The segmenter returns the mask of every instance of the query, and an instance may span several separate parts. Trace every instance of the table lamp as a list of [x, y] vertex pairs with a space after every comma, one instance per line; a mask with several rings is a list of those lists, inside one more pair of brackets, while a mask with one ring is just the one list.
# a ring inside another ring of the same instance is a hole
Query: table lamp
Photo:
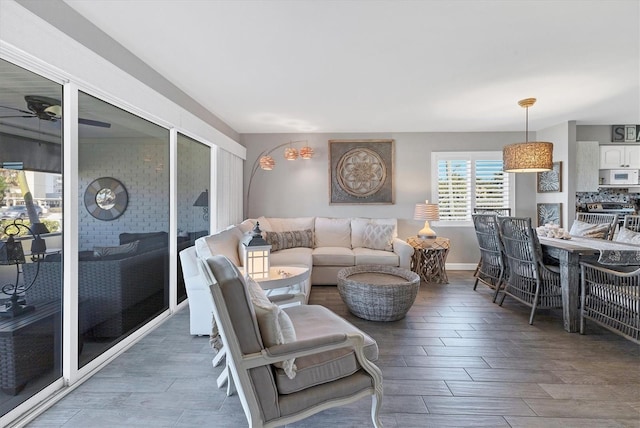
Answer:
[[424, 204], [420, 203], [415, 205], [414, 216], [414, 220], [425, 220], [424, 227], [417, 234], [419, 238], [426, 239], [436, 239], [437, 235], [429, 225], [429, 221], [439, 221], [439, 209], [437, 204], [429, 204], [427, 199]]

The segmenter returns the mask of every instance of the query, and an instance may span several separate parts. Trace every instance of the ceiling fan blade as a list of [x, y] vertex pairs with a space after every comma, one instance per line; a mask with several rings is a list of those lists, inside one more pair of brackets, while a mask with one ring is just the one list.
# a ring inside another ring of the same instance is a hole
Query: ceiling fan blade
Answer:
[[3, 108], [16, 111], [21, 113], [30, 114], [28, 115], [33, 115], [33, 112], [20, 109], [12, 107], [6, 106], [4, 106], [0, 105], [0, 108]]
[[79, 118], [77, 123], [92, 126], [107, 128], [108, 128], [112, 127], [110, 123], [93, 120], [81, 118]]

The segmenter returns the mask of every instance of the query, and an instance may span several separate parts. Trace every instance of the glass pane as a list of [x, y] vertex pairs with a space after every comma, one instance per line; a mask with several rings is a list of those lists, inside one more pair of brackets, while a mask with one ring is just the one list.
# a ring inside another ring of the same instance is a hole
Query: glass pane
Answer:
[[[177, 196], [178, 252], [193, 245], [196, 239], [209, 234], [209, 211], [210, 203], [208, 190], [210, 181], [210, 151], [209, 147], [183, 135], [178, 133], [177, 146], [177, 163], [178, 167], [177, 176]], [[186, 292], [180, 262], [178, 259], [178, 303], [186, 299]]]
[[80, 195], [79, 218], [79, 265], [78, 272], [80, 327], [83, 344], [79, 360], [81, 367], [167, 308], [169, 295], [168, 261], [169, 201], [169, 131], [164, 128], [91, 96], [79, 92], [79, 177]]
[[62, 343], [61, 303], [62, 273], [59, 263], [56, 270], [38, 269], [47, 265], [50, 258], [62, 258], [62, 151], [61, 114], [62, 86], [1, 59], [0, 62], [0, 314], [0, 415], [4, 415], [48, 385], [61, 377]]

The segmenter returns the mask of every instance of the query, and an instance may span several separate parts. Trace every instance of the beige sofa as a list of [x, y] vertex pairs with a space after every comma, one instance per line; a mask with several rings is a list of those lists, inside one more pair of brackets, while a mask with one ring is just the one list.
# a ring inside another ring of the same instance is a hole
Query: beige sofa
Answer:
[[311, 230], [313, 237], [312, 243], [287, 239], [280, 239], [279, 244], [286, 241], [283, 249], [276, 249], [283, 245], [274, 245], [270, 258], [271, 266], [304, 265], [312, 269], [309, 283], [304, 291], [308, 298], [309, 285], [336, 285], [338, 271], [345, 267], [367, 264], [384, 265], [409, 268], [414, 249], [403, 240], [397, 238], [397, 219], [305, 217], [288, 218], [261, 217], [257, 219], [250, 219], [214, 234], [196, 240], [196, 250], [199, 257], [206, 259], [213, 255], [223, 254], [238, 266], [242, 265], [241, 241], [244, 234], [252, 229], [257, 221], [267, 241], [283, 237], [283, 232]]

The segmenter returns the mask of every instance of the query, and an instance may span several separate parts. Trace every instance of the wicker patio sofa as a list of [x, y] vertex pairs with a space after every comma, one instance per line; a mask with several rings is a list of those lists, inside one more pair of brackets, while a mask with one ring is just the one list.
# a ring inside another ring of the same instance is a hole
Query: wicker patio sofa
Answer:
[[[97, 257], [85, 252], [80, 255], [78, 271], [79, 298], [83, 303], [82, 315], [87, 330], [94, 337], [116, 337], [125, 334], [167, 307], [168, 303], [168, 248], [166, 244], [166, 233], [160, 232], [165, 235], [155, 235], [156, 243], [149, 245], [139, 245], [137, 253]], [[28, 303], [37, 306], [38, 302], [46, 302], [60, 299], [62, 288], [62, 261], [60, 257], [47, 257], [40, 265], [36, 280], [25, 296]], [[31, 284], [38, 270], [38, 263], [26, 263], [23, 267], [25, 285]], [[132, 239], [149, 234], [120, 234], [120, 242], [125, 244]]]

